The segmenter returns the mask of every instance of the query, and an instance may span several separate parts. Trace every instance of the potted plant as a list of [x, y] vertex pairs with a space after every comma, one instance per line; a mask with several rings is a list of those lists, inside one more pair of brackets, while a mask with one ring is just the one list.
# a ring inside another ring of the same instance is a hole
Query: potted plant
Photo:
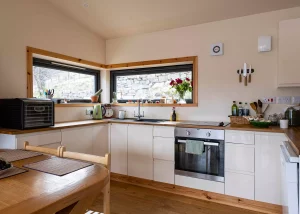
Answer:
[[92, 97], [91, 95], [91, 99], [92, 103], [97, 103], [101, 94], [103, 90], [101, 88], [100, 90], [96, 92]]
[[174, 80], [172, 79], [170, 83], [170, 86], [175, 89], [179, 96], [179, 101], [176, 103], [181, 104], [186, 104], [186, 99], [185, 101], [184, 97], [187, 91], [193, 92], [192, 91], [192, 81], [188, 78], [187, 78], [183, 80], [179, 78], [178, 78]]

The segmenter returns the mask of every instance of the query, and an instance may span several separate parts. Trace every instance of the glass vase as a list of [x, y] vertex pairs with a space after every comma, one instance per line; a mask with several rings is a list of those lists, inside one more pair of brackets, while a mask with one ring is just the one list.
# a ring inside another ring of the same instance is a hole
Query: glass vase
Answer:
[[177, 103], [180, 104], [186, 104], [186, 100], [184, 99], [185, 95], [185, 92], [179, 92], [181, 93], [177, 93], [179, 94], [179, 98]]

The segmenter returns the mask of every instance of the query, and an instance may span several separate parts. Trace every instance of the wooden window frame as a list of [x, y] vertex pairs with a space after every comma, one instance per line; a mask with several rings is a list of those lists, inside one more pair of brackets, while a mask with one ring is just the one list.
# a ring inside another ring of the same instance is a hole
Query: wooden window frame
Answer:
[[[150, 104], [143, 104], [143, 106], [154, 107], [168, 107], [172, 106], [185, 107], [198, 107], [198, 57], [194, 56], [175, 58], [171, 58], [158, 60], [154, 60], [134, 62], [114, 64], [107, 65], [77, 58], [65, 55], [44, 50], [27, 46], [26, 48], [27, 56], [27, 67], [26, 71], [27, 75], [27, 97], [32, 99], [33, 95], [33, 55], [35, 54], [67, 61], [78, 63], [85, 65], [96, 67], [100, 69], [113, 70], [117, 69], [128, 68], [156, 66], [163, 66], [174, 65], [187, 62], [192, 62], [193, 66], [193, 103], [189, 104], [162, 104], [158, 103]], [[56, 104], [55, 107], [84, 107], [93, 106], [93, 103], [70, 103], [66, 104]], [[122, 103], [118, 104], [114, 104], [113, 106], [126, 106], [130, 107], [137, 106], [137, 104], [129, 104]]]

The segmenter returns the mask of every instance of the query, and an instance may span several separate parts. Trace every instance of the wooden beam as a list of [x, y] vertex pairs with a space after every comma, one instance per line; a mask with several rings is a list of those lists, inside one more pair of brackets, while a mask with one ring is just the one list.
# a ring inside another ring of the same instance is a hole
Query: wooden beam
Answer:
[[106, 65], [107, 70], [108, 69], [125, 68], [135, 67], [142, 66], [156, 65], [163, 64], [171, 63], [188, 62], [194, 62], [195, 58], [197, 58], [197, 56], [190, 56], [188, 57], [172, 58], [156, 60], [143, 61], [135, 62], [123, 63]]
[[150, 180], [144, 179], [113, 173], [111, 173], [110, 178], [115, 181], [127, 183], [148, 188], [162, 191], [185, 196], [202, 200], [208, 201], [213, 204], [214, 203], [226, 205], [241, 208], [246, 210], [250, 210], [256, 212], [268, 214], [282, 214], [282, 206], [252, 200], [230, 196], [206, 191], [189, 188], [175, 185], [171, 184], [163, 183]]
[[106, 68], [106, 65], [104, 64], [94, 62], [82, 59], [69, 56], [61, 54], [48, 51], [36, 48], [31, 47], [27, 47], [27, 52], [31, 52], [33, 54], [37, 54], [46, 56], [55, 58], [69, 61], [77, 63], [80, 63], [86, 65], [102, 68]]
[[195, 56], [193, 62], [193, 76], [192, 80], [193, 86], [193, 103], [197, 105], [198, 107], [198, 56]]

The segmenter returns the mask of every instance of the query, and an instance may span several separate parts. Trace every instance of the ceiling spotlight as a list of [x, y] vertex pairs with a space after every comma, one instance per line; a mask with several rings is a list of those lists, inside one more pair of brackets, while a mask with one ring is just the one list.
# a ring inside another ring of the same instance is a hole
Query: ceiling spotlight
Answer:
[[83, 7], [88, 8], [89, 7], [89, 3], [87, 1], [83, 1]]

